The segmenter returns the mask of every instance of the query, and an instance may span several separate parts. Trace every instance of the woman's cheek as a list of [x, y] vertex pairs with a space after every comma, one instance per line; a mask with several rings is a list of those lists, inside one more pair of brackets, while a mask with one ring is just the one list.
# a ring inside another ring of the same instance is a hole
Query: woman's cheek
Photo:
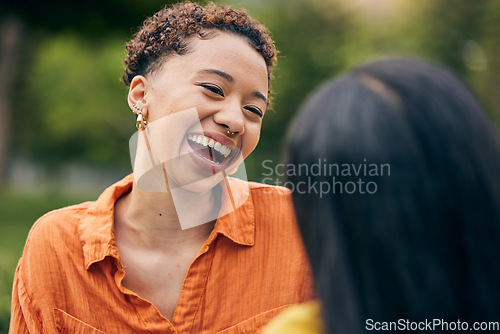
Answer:
[[243, 142], [242, 153], [245, 159], [250, 153], [254, 151], [259, 141], [260, 137], [260, 125], [257, 127], [252, 127], [245, 129], [247, 130], [245, 134], [248, 136], [243, 135], [243, 139], [242, 137]]

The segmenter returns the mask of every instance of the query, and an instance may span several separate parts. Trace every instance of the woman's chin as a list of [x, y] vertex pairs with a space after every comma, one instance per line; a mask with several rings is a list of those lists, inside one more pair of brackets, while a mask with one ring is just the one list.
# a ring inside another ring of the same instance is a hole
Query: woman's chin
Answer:
[[191, 179], [184, 177], [174, 179], [169, 177], [169, 183], [170, 189], [173, 193], [182, 191], [194, 194], [202, 194], [210, 191], [219, 184], [223, 181], [223, 173], [219, 173], [200, 179]]

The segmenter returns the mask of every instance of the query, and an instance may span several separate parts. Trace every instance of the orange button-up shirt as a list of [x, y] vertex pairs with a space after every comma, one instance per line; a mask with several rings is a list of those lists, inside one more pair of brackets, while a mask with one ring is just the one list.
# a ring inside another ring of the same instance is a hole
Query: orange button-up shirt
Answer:
[[309, 300], [313, 295], [309, 268], [295, 220], [290, 193], [284, 188], [250, 183], [249, 199], [234, 212], [218, 219], [213, 230], [188, 269], [172, 322], [163, 317], [154, 305], [121, 285], [125, 273], [114, 237], [114, 206], [118, 198], [130, 191], [133, 179], [131, 175], [107, 189], [96, 202], [88, 202], [54, 211], [43, 216], [32, 227], [15, 275], [10, 328], [10, 333], [226, 333], [256, 333], [273, 317], [289, 305]]

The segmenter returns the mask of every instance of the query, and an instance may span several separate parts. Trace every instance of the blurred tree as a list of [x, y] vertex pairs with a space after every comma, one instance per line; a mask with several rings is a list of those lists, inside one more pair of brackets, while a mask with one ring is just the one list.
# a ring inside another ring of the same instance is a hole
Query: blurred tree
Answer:
[[[2, 47], [0, 55], [0, 72], [3, 76], [0, 97], [0, 186], [5, 182], [5, 173], [10, 143], [9, 137], [11, 126], [10, 121], [14, 112], [13, 101], [18, 101], [23, 98], [23, 89], [18, 90], [21, 94], [16, 94], [13, 89], [15, 83], [13, 79], [19, 77], [17, 63], [29, 64], [30, 58], [24, 51], [31, 50], [36, 50], [35, 44], [49, 34], [65, 32], [85, 37], [89, 40], [102, 40], [113, 34], [120, 33], [128, 34], [132, 27], [136, 27], [147, 17], [163, 6], [178, 1], [172, 0], [145, 0], [141, 1], [125, 0], [111, 0], [105, 1], [91, 0], [83, 2], [74, 2], [59, 0], [51, 0], [43, 2], [30, 0], [24, 1], [7, 0], [0, 3], [0, 26], [2, 30], [0, 41]], [[25, 41], [29, 41], [30, 45], [26, 45]], [[196, 1], [204, 3], [207, 1]], [[53, 145], [52, 149], [57, 150]]]
[[[500, 0], [422, 0], [417, 2], [412, 0], [257, 0], [250, 1], [222, 0], [232, 5], [245, 7], [271, 31], [281, 52], [276, 73], [274, 107], [275, 112], [268, 112], [264, 120], [261, 144], [246, 162], [248, 173], [252, 179], [258, 180], [262, 161], [267, 159], [280, 160], [281, 148], [286, 127], [307, 94], [324, 80], [362, 62], [381, 56], [421, 56], [440, 62], [464, 76], [477, 92], [499, 126], [500, 95], [495, 92], [500, 85], [499, 70]], [[142, 19], [160, 7], [160, 1], [150, 0], [139, 3], [131, 0], [112, 0], [102, 3], [93, 0], [82, 4], [54, 1], [43, 3], [44, 8], [50, 7], [51, 11], [41, 10], [39, 2], [0, 3], [1, 20], [5, 21], [6, 13], [23, 18], [29, 38], [24, 38], [22, 77], [30, 79], [20, 83], [17, 91], [16, 106], [21, 105], [22, 112], [14, 113], [13, 117], [25, 121], [21, 129], [16, 128], [19, 137], [16, 141], [29, 155], [52, 165], [69, 158], [101, 163], [112, 160], [126, 163], [127, 159], [123, 143], [130, 125], [117, 116], [127, 107], [119, 102], [125, 96], [116, 83], [97, 75], [107, 70], [113, 81], [120, 73], [118, 67], [121, 62], [120, 45], [129, 36], [127, 30], [138, 25]], [[36, 53], [38, 59], [30, 64], [24, 56]], [[104, 130], [116, 129], [114, 139]], [[57, 102], [58, 97], [65, 97], [67, 103]], [[87, 89], [93, 85], [99, 93]], [[45, 37], [55, 33], [58, 37]], [[97, 122], [105, 126], [94, 126]]]
[[433, 1], [425, 0], [415, 10], [420, 11], [418, 21], [414, 21], [414, 30], [417, 31], [417, 23], [423, 50], [427, 56], [440, 62], [455, 70], [459, 75], [466, 76], [468, 71], [466, 62], [463, 56], [463, 49], [468, 41], [476, 41], [480, 40], [482, 27], [481, 23], [483, 14], [487, 6], [489, 1], [485, 0], [474, 1], [454, 0], [452, 8], [450, 2], [444, 1]]
[[260, 180], [262, 171], [261, 161], [271, 160], [275, 163], [281, 160], [281, 149], [289, 122], [304, 99], [318, 83], [332, 76], [345, 68], [345, 60], [339, 50], [349, 43], [347, 39], [349, 29], [353, 26], [353, 14], [346, 10], [340, 2], [335, 0], [327, 1], [313, 0], [309, 1], [299, 0], [277, 0], [268, 2], [245, 3], [245, 7], [270, 30], [279, 50], [278, 63], [275, 73], [275, 80], [273, 84], [273, 108], [267, 112], [263, 123], [261, 143], [245, 162], [250, 179]]
[[21, 49], [23, 30], [22, 23], [12, 15], [0, 22], [0, 113], [0, 187], [5, 178], [6, 172], [5, 168], [7, 156], [9, 153], [10, 135], [11, 131], [10, 127], [11, 111], [10, 97], [12, 96], [18, 62]]
[[452, 69], [469, 83], [476, 92], [496, 126], [500, 128], [500, 96], [496, 93], [500, 84], [498, 77], [500, 57], [498, 56], [500, 51], [500, 2], [495, 0], [479, 0], [475, 1], [461, 0], [448, 1], [422, 0], [419, 5], [408, 7], [411, 19], [401, 22], [398, 38], [411, 40], [413, 53], [433, 60]]
[[484, 73], [484, 80], [477, 79], [477, 86], [478, 92], [483, 101], [487, 101], [490, 114], [495, 120], [498, 128], [500, 129], [500, 94], [497, 93], [500, 92], [500, 1], [489, 1], [484, 11], [481, 24], [481, 30], [482, 34], [480, 42], [483, 46], [482, 49], [484, 53], [486, 66], [480, 72]]
[[[267, 113], [263, 126], [261, 143], [246, 162], [251, 178], [262, 179], [262, 161], [270, 159], [277, 163], [281, 158], [282, 144], [285, 130], [307, 94], [324, 80], [361, 63], [375, 58], [392, 56], [401, 57], [423, 57], [440, 63], [452, 69], [467, 80], [478, 94], [496, 124], [500, 127], [500, 96], [497, 92], [500, 85], [500, 57], [500, 1], [494, 0], [423, 0], [419, 1], [405, 0], [274, 0], [269, 2], [259, 1], [247, 2], [243, 5], [269, 28], [275, 39], [280, 52], [274, 87], [274, 112]], [[241, 5], [241, 2], [227, 0], [231, 4]]]
[[[50, 172], [57, 173], [57, 167], [69, 161], [79, 162], [101, 166], [113, 164], [117, 166], [129, 166], [127, 140], [135, 129], [133, 116], [128, 110], [125, 99], [126, 93], [125, 86], [118, 81], [123, 71], [121, 64], [124, 55], [123, 46], [125, 38], [110, 37], [98, 41], [81, 38], [72, 33], [57, 35], [39, 42], [36, 55], [26, 68], [29, 74], [29, 79], [22, 83], [24, 99], [17, 101], [17, 111], [13, 118], [16, 125], [14, 136], [16, 144], [16, 157], [35, 161], [40, 164], [50, 166]], [[22, 120], [29, 119], [29, 123]]]
[[110, 33], [123, 32], [130, 32], [131, 27], [137, 27], [144, 19], [164, 6], [179, 1], [173, 0], [144, 0], [140, 1], [128, 0], [109, 0], [105, 1], [93, 0], [88, 0], [84, 2], [73, 2], [61, 0], [50, 0], [42, 2], [31, 0], [20, 1], [10, 0], [4, 0], [0, 5], [1, 12], [3, 17], [8, 15], [20, 17], [30, 30], [43, 30], [52, 33], [63, 31], [73, 31], [92, 38], [99, 38]]

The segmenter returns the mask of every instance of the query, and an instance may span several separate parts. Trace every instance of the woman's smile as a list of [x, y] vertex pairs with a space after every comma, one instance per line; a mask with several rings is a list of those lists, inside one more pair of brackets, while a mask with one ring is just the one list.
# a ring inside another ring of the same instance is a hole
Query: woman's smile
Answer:
[[205, 132], [201, 133], [188, 133], [186, 141], [189, 153], [194, 162], [202, 169], [215, 174], [228, 167], [230, 163], [233, 159], [240, 151], [232, 140], [220, 134], [212, 132]]

